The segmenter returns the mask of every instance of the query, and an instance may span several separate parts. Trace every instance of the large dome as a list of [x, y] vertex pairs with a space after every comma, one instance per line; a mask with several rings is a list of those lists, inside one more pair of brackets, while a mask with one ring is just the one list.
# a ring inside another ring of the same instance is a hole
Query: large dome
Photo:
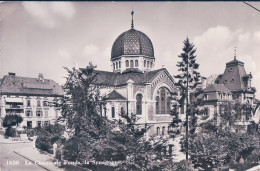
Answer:
[[140, 31], [136, 30], [132, 28], [132, 29], [129, 30], [123, 33], [117, 38], [113, 44], [112, 49], [111, 55], [111, 59], [118, 57], [122, 55], [142, 55], [150, 57], [154, 57], [154, 51], [152, 43], [148, 36]]

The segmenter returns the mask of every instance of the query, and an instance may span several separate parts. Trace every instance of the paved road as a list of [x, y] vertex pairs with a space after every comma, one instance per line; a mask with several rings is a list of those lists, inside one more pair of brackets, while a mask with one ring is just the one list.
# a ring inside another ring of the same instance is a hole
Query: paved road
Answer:
[[[0, 170], [3, 171], [46, 171], [46, 170], [39, 166], [34, 164], [28, 165], [29, 161], [28, 160], [13, 152], [14, 149], [24, 147], [32, 146], [32, 143], [22, 143], [10, 144], [6, 144], [0, 143], [0, 160], [1, 158], [0, 166]], [[27, 162], [27, 166], [26, 164]]]

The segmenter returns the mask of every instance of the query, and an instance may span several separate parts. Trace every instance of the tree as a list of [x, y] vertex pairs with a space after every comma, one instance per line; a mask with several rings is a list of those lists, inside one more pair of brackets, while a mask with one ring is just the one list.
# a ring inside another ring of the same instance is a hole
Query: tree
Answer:
[[99, 114], [100, 98], [98, 86], [96, 85], [97, 75], [93, 72], [95, 67], [91, 64], [84, 69], [79, 70], [74, 68], [72, 70], [65, 68], [67, 70], [68, 74], [66, 82], [63, 88], [65, 92], [65, 97], [61, 99], [61, 111], [63, 118], [66, 122], [67, 128], [73, 130], [73, 139], [77, 141], [77, 144], [75, 144], [75, 148], [77, 148], [77, 159], [82, 161], [91, 158], [95, 153], [96, 155], [94, 146], [98, 147], [97, 142], [102, 139], [105, 139], [111, 131], [110, 130], [114, 129], [114, 125], [109, 120], [105, 119]]
[[63, 87], [65, 91], [65, 96], [61, 101], [61, 113], [68, 129], [72, 130], [73, 134], [65, 143], [65, 158], [68, 160], [75, 160], [80, 162], [89, 161], [119, 161], [123, 163], [114, 169], [123, 170], [141, 170], [158, 168], [167, 157], [161, 152], [166, 142], [162, 140], [156, 141], [152, 139], [147, 141], [144, 135], [145, 135], [150, 126], [148, 125], [140, 125], [136, 124], [139, 118], [134, 114], [126, 115], [125, 113], [121, 113], [121, 119], [117, 120], [109, 120], [105, 117], [99, 114], [101, 99], [97, 82], [97, 75], [94, 71], [95, 67], [91, 64], [84, 69], [78, 70], [74, 68], [71, 70], [67, 68], [66, 69], [68, 73], [67, 80]]
[[[185, 143], [186, 151], [186, 158], [188, 161], [188, 135], [189, 125], [188, 123], [189, 119], [189, 115], [191, 114], [195, 115], [193, 113], [189, 107], [189, 94], [190, 96], [189, 90], [194, 90], [197, 86], [199, 82], [200, 78], [200, 73], [196, 70], [200, 67], [198, 63], [196, 63], [196, 54], [195, 56], [196, 49], [194, 49], [194, 45], [190, 42], [188, 37], [184, 42], [183, 52], [178, 56], [182, 60], [178, 62], [176, 66], [180, 69], [177, 70], [180, 72], [178, 75], [174, 76], [178, 80], [175, 85], [178, 87], [181, 95], [179, 99], [178, 100], [181, 106], [185, 104], [185, 98], [186, 100], [186, 139]], [[192, 100], [191, 98], [190, 101]]]
[[259, 148], [259, 138], [254, 131], [246, 132], [240, 132], [240, 126], [237, 122], [241, 120], [241, 117], [247, 118], [247, 116], [251, 114], [253, 109], [249, 105], [245, 104], [226, 102], [222, 102], [219, 107], [220, 109], [218, 113], [210, 120], [203, 122], [199, 125], [200, 131], [191, 136], [189, 140], [190, 144], [189, 150], [191, 155], [191, 160], [195, 163], [195, 167], [200, 167], [204, 169], [216, 168], [222, 166], [236, 167], [239, 163], [241, 158], [245, 161], [250, 164], [258, 162], [259, 154], [258, 150]]
[[16, 129], [11, 127], [14, 126], [19, 126], [17, 125], [23, 121], [23, 119], [20, 115], [16, 115], [16, 114], [14, 115], [6, 115], [3, 121], [3, 127], [7, 127], [6, 131], [5, 132], [5, 136], [10, 136], [12, 137], [16, 135]]

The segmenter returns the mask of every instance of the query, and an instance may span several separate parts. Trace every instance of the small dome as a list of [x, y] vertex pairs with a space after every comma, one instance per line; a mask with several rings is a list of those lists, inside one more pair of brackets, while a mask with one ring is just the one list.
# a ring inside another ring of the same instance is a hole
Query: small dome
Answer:
[[122, 55], [142, 55], [150, 57], [154, 57], [154, 51], [152, 43], [148, 36], [142, 32], [134, 29], [133, 28], [123, 33], [117, 38], [113, 44], [112, 49], [111, 55], [111, 59], [118, 57]]

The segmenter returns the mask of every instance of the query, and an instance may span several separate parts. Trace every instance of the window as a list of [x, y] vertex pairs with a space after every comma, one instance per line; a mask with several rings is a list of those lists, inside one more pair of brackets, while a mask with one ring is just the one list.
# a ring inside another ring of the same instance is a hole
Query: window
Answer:
[[168, 126], [168, 135], [169, 133], [170, 132], [172, 131], [171, 126]]
[[165, 127], [163, 125], [162, 130], [162, 135], [165, 135]]
[[31, 117], [32, 116], [32, 112], [33, 111], [30, 110], [26, 111], [26, 115], [27, 117]]
[[119, 68], [121, 68], [121, 61], [119, 61]]
[[229, 71], [232, 72], [233, 70], [232, 66], [231, 68], [230, 66]]
[[149, 68], [149, 61], [147, 61], [147, 68]]
[[204, 100], [208, 100], [208, 94], [205, 94], [204, 96]]
[[43, 105], [44, 107], [48, 106], [48, 101], [43, 101]]
[[113, 63], [113, 70], [115, 70], [115, 63]]
[[170, 93], [168, 89], [164, 87], [160, 88], [157, 92], [156, 101], [156, 114], [170, 114], [170, 110], [171, 100]]
[[126, 67], [129, 67], [129, 62], [130, 61], [126, 60]]
[[121, 113], [122, 115], [125, 114], [124, 107], [121, 107]]
[[104, 117], [106, 117], [106, 107], [104, 107]]
[[118, 69], [118, 62], [116, 62], [116, 69]]
[[171, 101], [170, 97], [167, 97], [167, 104], [166, 113], [169, 114], [170, 114], [171, 108]]
[[42, 117], [42, 111], [36, 111], [36, 116], [38, 117]]
[[160, 113], [159, 106], [159, 96], [156, 96], [156, 114], [159, 114]]
[[112, 118], [115, 118], [115, 108], [113, 106], [111, 111], [112, 113]]
[[151, 60], [150, 64], [150, 68], [152, 68], [153, 62]]
[[146, 67], [146, 60], [144, 60], [144, 67]]
[[209, 115], [209, 108], [206, 108], [204, 109], [205, 111], [204, 115], [207, 116]]
[[27, 106], [30, 107], [31, 105], [30, 100], [27, 100]]
[[40, 101], [41, 100], [37, 100], [37, 107], [40, 107], [41, 106]]
[[130, 63], [130, 67], [133, 68], [134, 66], [133, 60], [131, 60]]
[[135, 67], [138, 67], [138, 60], [135, 60]]
[[160, 135], [160, 127], [157, 127], [157, 135]]
[[142, 98], [143, 98], [141, 94], [138, 94], [136, 97], [136, 114], [142, 114]]
[[166, 93], [165, 88], [162, 88], [161, 91], [161, 95], [160, 93], [161, 97], [160, 100], [162, 101], [160, 102], [161, 104], [160, 103], [161, 114], [164, 114], [166, 112], [165, 107], [165, 95]]
[[48, 117], [48, 111], [44, 111], [45, 117]]
[[27, 121], [27, 128], [32, 128], [32, 121]]
[[49, 124], [49, 121], [45, 121], [44, 124], [46, 126], [50, 125]]
[[41, 121], [38, 121], [37, 124], [38, 127], [41, 127]]

